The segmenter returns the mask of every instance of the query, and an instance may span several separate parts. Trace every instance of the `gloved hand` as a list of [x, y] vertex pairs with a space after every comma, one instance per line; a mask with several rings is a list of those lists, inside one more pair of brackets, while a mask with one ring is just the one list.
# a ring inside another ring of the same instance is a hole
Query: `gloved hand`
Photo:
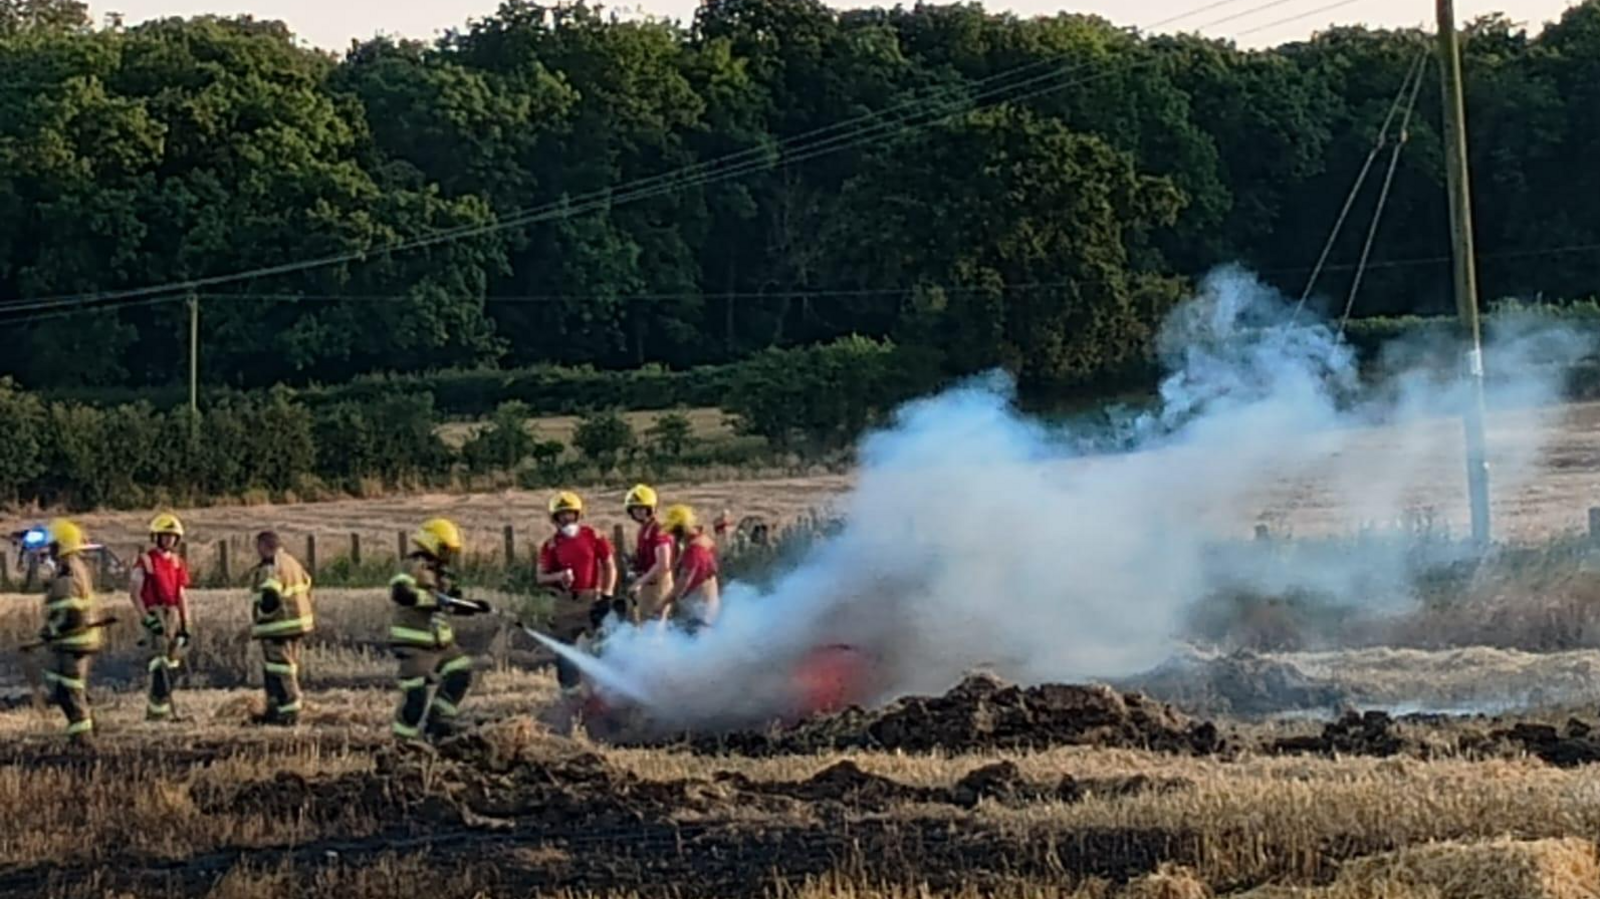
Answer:
[[452, 586], [446, 593], [447, 596], [453, 599], [462, 599], [464, 595], [462, 589], [458, 586]]
[[162, 636], [164, 633], [164, 625], [160, 616], [155, 613], [148, 613], [142, 620], [143, 627], [153, 636]]
[[39, 641], [48, 643], [56, 638], [56, 634], [53, 628], [46, 626], [39, 631]]
[[186, 628], [179, 630], [175, 636], [176, 645], [180, 648], [187, 648], [190, 642], [190, 635]]
[[600, 628], [607, 618], [614, 614], [620, 622], [628, 620], [629, 604], [627, 599], [613, 596], [603, 596], [595, 601], [590, 611], [590, 619], [591, 627], [595, 629]]

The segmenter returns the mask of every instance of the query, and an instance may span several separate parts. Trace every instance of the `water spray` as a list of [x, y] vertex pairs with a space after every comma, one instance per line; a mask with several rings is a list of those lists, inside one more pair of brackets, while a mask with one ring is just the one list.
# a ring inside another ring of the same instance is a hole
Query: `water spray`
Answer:
[[655, 709], [657, 704], [646, 693], [621, 674], [595, 657], [545, 635], [525, 625], [523, 631], [562, 658], [579, 668], [581, 672], [606, 688], [649, 710]]

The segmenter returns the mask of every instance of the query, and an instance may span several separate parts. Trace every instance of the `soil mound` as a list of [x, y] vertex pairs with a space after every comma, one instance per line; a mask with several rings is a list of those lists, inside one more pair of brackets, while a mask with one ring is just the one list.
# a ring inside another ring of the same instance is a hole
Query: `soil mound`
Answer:
[[1433, 716], [1405, 716], [1397, 719], [1382, 711], [1349, 712], [1336, 721], [1326, 724], [1318, 734], [1278, 738], [1266, 747], [1269, 751], [1284, 754], [1356, 755], [1382, 757], [1400, 755], [1427, 758], [1443, 755], [1468, 758], [1483, 758], [1525, 752], [1558, 767], [1574, 767], [1600, 763], [1600, 729], [1574, 717], [1563, 726], [1534, 722], [1509, 722], [1509, 726], [1490, 729], [1468, 722]]
[[1333, 722], [1326, 724], [1318, 735], [1282, 738], [1272, 742], [1271, 751], [1286, 754], [1314, 753], [1328, 755], [1338, 754], [1389, 757], [1414, 748], [1400, 732], [1393, 717], [1381, 711], [1356, 712], [1352, 711]]
[[835, 716], [807, 721], [791, 729], [690, 738], [689, 746], [703, 752], [749, 755], [803, 754], [853, 748], [914, 752], [1044, 748], [1065, 745], [1085, 745], [1205, 755], [1224, 751], [1226, 742], [1212, 723], [1194, 721], [1172, 707], [1137, 694], [1123, 694], [1109, 687], [1053, 684], [1022, 688], [985, 675], [970, 677], [943, 696], [905, 698], [874, 714], [855, 709]]
[[1573, 767], [1600, 762], [1600, 738], [1591, 726], [1573, 717], [1561, 730], [1552, 725], [1531, 723], [1518, 723], [1507, 729], [1496, 730], [1491, 733], [1491, 739], [1507, 742], [1557, 767]]

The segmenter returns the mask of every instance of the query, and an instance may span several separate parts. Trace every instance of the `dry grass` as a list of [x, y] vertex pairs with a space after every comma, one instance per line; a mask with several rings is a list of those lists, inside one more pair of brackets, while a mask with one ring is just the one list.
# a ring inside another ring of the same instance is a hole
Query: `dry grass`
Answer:
[[[717, 408], [701, 407], [683, 410], [639, 411], [622, 412], [621, 416], [633, 429], [636, 435], [642, 440], [659, 419], [675, 412], [681, 413], [690, 421], [692, 438], [698, 441], [724, 440], [736, 436], [727, 413]], [[570, 446], [580, 420], [579, 416], [546, 416], [532, 419], [528, 423], [528, 431], [537, 439], [543, 441], [557, 441]], [[460, 422], [445, 425], [439, 429], [440, 436], [446, 443], [458, 448], [487, 426], [487, 422]]]
[[1323, 888], [1266, 888], [1248, 893], [1249, 899], [1343, 899], [1347, 897], [1396, 897], [1427, 896], [1442, 899], [1592, 899], [1600, 894], [1600, 869], [1593, 841], [1573, 838], [1527, 841], [1508, 839], [1430, 844], [1358, 859], [1346, 864], [1333, 884]]
[[[326, 683], [353, 684], [387, 682], [395, 665], [385, 645], [392, 610], [385, 591], [323, 589], [316, 592], [317, 629], [306, 641], [303, 665], [309, 675]], [[194, 625], [193, 643], [188, 655], [191, 686], [235, 686], [260, 683], [260, 652], [248, 637], [250, 600], [244, 590], [197, 590], [191, 596]], [[119, 619], [107, 634], [107, 648], [95, 661], [94, 681], [123, 686], [142, 682], [148, 655], [139, 642], [144, 634], [125, 594], [101, 594], [101, 612]], [[512, 633], [512, 628], [500, 619], [476, 618], [453, 621], [461, 644], [495, 665], [506, 666], [514, 651], [538, 658], [528, 639]], [[42, 622], [42, 599], [35, 595], [0, 594], [0, 645], [22, 645], [34, 639]], [[22, 691], [28, 682], [27, 666], [40, 660], [13, 653], [0, 653], [0, 693]], [[476, 595], [505, 606], [512, 600], [493, 591], [474, 591]]]
[[1310, 676], [1324, 679], [1343, 687], [1367, 704], [1467, 711], [1592, 705], [1600, 702], [1600, 651], [1588, 650], [1542, 653], [1474, 646], [1433, 651], [1382, 647], [1357, 650], [1284, 654], [1271, 657], [1292, 664]]
[[[962, 754], [841, 753], [756, 759], [598, 746], [556, 737], [533, 719], [557, 698], [551, 674], [488, 661], [465, 707], [499, 757], [555, 758], [597, 750], [613, 768], [646, 782], [713, 781], [734, 772], [756, 781], [803, 781], [841, 760], [914, 787], [948, 787], [979, 766], [1009, 760], [1033, 783], [1143, 777], [1180, 784], [1170, 791], [1093, 791], [1075, 801], [981, 802], [974, 808], [909, 801], [866, 812], [791, 809], [780, 818], [760, 805], [684, 809], [675, 821], [736, 821], [756, 834], [768, 826], [841, 828], [887, 821], [937, 832], [998, 834], [1019, 850], [1064, 844], [1091, 833], [1167, 834], [1194, 848], [1191, 856], [1120, 885], [1070, 874], [1048, 882], [985, 873], [981, 888], [924, 887], [915, 869], [888, 875], [869, 857], [844, 864], [837, 876], [784, 885], [780, 877], [751, 894], [783, 899], [975, 899], [979, 896], [1091, 899], [1201, 899], [1252, 890], [1251, 899], [1303, 896], [1309, 899], [1573, 899], [1598, 895], [1600, 872], [1591, 841], [1600, 831], [1600, 784], [1589, 771], [1556, 769], [1532, 760], [1491, 761], [1273, 757], [1203, 758], [1085, 747]], [[197, 596], [201, 658], [241, 679], [227, 688], [184, 689], [176, 698], [185, 723], [143, 723], [136, 627], [120, 626], [93, 684], [102, 745], [88, 762], [61, 757], [58, 715], [13, 705], [0, 714], [0, 878], [7, 867], [133, 857], [147, 866], [205, 855], [359, 839], [393, 823], [354, 803], [343, 816], [314, 818], [225, 801], [238, 790], [299, 778], [318, 782], [346, 775], [376, 777], [394, 706], [393, 662], [354, 638], [380, 634], [388, 613], [380, 591], [325, 591], [319, 609], [322, 630], [305, 663], [308, 708], [301, 727], [289, 732], [251, 728], [243, 722], [260, 695], [252, 655], [231, 656], [223, 635], [245, 628], [240, 594], [208, 591]], [[425, 858], [398, 852], [350, 864], [243, 858], [218, 869], [208, 895], [233, 899], [283, 895], [353, 899], [423, 892], [434, 899], [498, 895], [492, 881], [438, 868]], [[1374, 681], [1423, 676], [1460, 684], [1451, 667], [1481, 664], [1487, 678], [1506, 679], [1508, 670], [1580, 672], [1577, 660], [1470, 651], [1448, 657], [1374, 652], [1352, 654], [1349, 670]], [[558, 870], [571, 861], [559, 847], [530, 840], [494, 862], [521, 871]], [[37, 623], [38, 599], [0, 598], [0, 640], [25, 637]], [[34, 896], [104, 897], [119, 881], [104, 878], [50, 886]], [[471, 635], [475, 652], [491, 645], [493, 633]], [[195, 895], [161, 887], [137, 896]], [[8, 671], [6, 687], [22, 689], [17, 671]], [[712, 783], [697, 795], [730, 795]], [[1332, 669], [1338, 656], [1316, 657]]]
[[1351, 862], [1341, 871], [1340, 880], [1347, 882], [1388, 882], [1417, 887], [1437, 887], [1447, 899], [1592, 899], [1600, 888], [1600, 867], [1593, 842], [1586, 840], [1569, 838], [1522, 841], [1504, 839], [1478, 843], [1451, 843], [1416, 847]]
[[[1165, 868], [1121, 888], [1091, 881], [1071, 886], [1023, 883], [983, 895], [1074, 896], [1080, 899], [1197, 899], [1256, 884], [1284, 884], [1251, 897], [1506, 899], [1575, 899], [1600, 886], [1591, 842], [1573, 836], [1600, 833], [1600, 787], [1588, 772], [1553, 769], [1534, 762], [1401, 761], [1255, 758], [1232, 762], [1084, 748], [946, 757], [874, 753], [756, 760], [696, 757], [672, 752], [599, 748], [610, 763], [647, 780], [668, 781], [734, 771], [765, 780], [802, 780], [843, 758], [907, 784], [948, 785], [978, 766], [1003, 758], [1015, 761], [1029, 780], [1143, 775], [1187, 781], [1176, 791], [1091, 795], [1074, 804], [1042, 803], [1012, 807], [986, 802], [971, 810], [909, 804], [888, 812], [896, 820], [943, 820], [950, 828], [991, 827], [1013, 835], [1020, 847], [1108, 829], [1192, 835], [1200, 850], [1190, 869]], [[311, 778], [370, 771], [391, 707], [386, 691], [313, 690], [309, 721], [295, 734], [244, 730], [224, 713], [245, 691], [193, 691], [186, 697], [200, 722], [162, 729], [127, 725], [138, 703], [119, 700], [105, 714], [114, 727], [101, 751], [114, 760], [120, 750], [218, 746], [222, 756], [204, 767], [164, 766], [154, 754], [131, 766], [108, 763], [82, 770], [31, 766], [26, 756], [49, 745], [54, 735], [24, 711], [0, 713], [0, 738], [18, 749], [0, 762], [0, 807], [17, 811], [0, 820], [0, 864], [19, 864], [124, 850], [155, 859], [180, 859], [215, 848], [277, 845], [371, 832], [379, 823], [354, 814], [335, 823], [271, 819], [249, 809], [207, 809], [196, 799], [218, 789], [294, 775]], [[554, 697], [548, 677], [507, 672], [488, 674], [468, 702], [474, 715], [511, 719], [491, 730], [490, 739], [516, 745], [564, 744], [525, 716]], [[387, 886], [404, 881], [415, 862], [397, 858], [349, 870], [321, 871], [299, 896], [391, 896]], [[974, 896], [874, 886], [863, 870], [843, 881], [815, 882], [779, 894], [794, 897]], [[258, 867], [231, 872], [217, 887], [216, 896], [262, 896], [296, 872]], [[562, 862], [533, 845], [516, 862], [533, 868]], [[438, 899], [474, 895], [455, 886], [431, 893]], [[1374, 857], [1331, 870], [1334, 859]], [[1337, 873], [1331, 886], [1310, 887]]]
[[[426, 517], [445, 515], [460, 523], [470, 553], [485, 556], [503, 556], [503, 528], [509, 524], [517, 530], [519, 556], [531, 561], [534, 548], [549, 534], [546, 491], [508, 490], [473, 494], [430, 493], [312, 503], [213, 507], [178, 510], [190, 535], [190, 556], [211, 566], [220, 540], [230, 540], [234, 573], [247, 567], [248, 540], [256, 531], [271, 528], [284, 536], [292, 550], [299, 551], [309, 534], [317, 537], [318, 558], [324, 561], [348, 554], [352, 534], [360, 534], [366, 558], [383, 558], [395, 555], [397, 533], [410, 533]], [[689, 502], [709, 517], [728, 510], [736, 519], [753, 514], [781, 527], [836, 499], [851, 483], [850, 476], [821, 475], [812, 477], [767, 477], [658, 485], [665, 502]], [[144, 543], [151, 511], [94, 513], [78, 516], [93, 538], [105, 543], [123, 558], [131, 558]], [[614, 525], [625, 524], [621, 500], [633, 481], [621, 479], [607, 488], [584, 490], [593, 522], [609, 533]], [[19, 529], [37, 520], [0, 516], [0, 531]]]
[[[0, 863], [18, 864], [71, 859], [83, 861], [129, 853], [167, 860], [182, 860], [219, 847], [261, 847], [314, 838], [324, 831], [303, 820], [242, 808], [220, 814], [200, 808], [200, 798], [238, 784], [270, 780], [282, 774], [315, 777], [370, 769], [370, 756], [353, 751], [329, 752], [314, 743], [290, 743], [223, 756], [215, 764], [176, 771], [155, 757], [127, 764], [100, 764], [88, 766], [30, 767], [25, 764], [0, 765], [0, 805], [9, 811], [0, 822]], [[340, 823], [340, 831], [348, 833], [376, 824], [353, 817]]]

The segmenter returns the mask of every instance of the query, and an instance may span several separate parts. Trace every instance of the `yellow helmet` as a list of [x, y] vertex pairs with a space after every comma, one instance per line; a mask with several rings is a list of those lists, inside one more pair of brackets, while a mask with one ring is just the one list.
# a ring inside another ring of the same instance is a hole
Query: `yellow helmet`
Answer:
[[654, 509], [658, 504], [658, 497], [656, 491], [648, 485], [638, 484], [627, 493], [625, 500], [625, 507], [629, 508], [642, 507]]
[[690, 506], [680, 504], [671, 506], [665, 511], [662, 522], [663, 528], [671, 532], [686, 532], [695, 528], [697, 523], [696, 515]]
[[584, 511], [583, 499], [577, 494], [569, 491], [562, 491], [551, 498], [549, 502], [549, 513], [553, 517], [563, 512], [576, 512], [580, 514]]
[[162, 513], [153, 518], [149, 526], [149, 533], [153, 535], [169, 534], [180, 538], [184, 537], [184, 529], [180, 519], [170, 513]]
[[459, 552], [464, 546], [459, 529], [455, 523], [447, 519], [435, 518], [424, 522], [412, 538], [412, 542], [435, 557], [442, 557], [449, 553]]
[[87, 547], [87, 541], [83, 530], [75, 523], [67, 519], [62, 518], [53, 520], [49, 526], [49, 540], [58, 546], [57, 553], [62, 557], [80, 552]]

